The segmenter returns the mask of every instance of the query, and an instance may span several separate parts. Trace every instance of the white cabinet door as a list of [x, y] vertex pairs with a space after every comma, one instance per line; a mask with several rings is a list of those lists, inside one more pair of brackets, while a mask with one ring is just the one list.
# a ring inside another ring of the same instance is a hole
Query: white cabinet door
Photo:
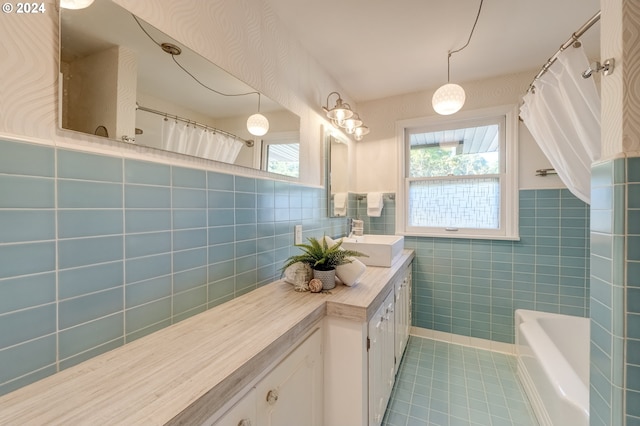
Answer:
[[397, 373], [399, 366], [403, 350], [404, 336], [403, 317], [405, 313], [405, 307], [403, 302], [404, 298], [404, 276], [395, 282], [395, 324], [396, 328], [395, 339], [395, 373]]
[[[256, 394], [255, 389], [251, 389], [246, 395], [219, 419], [214, 424], [214, 426], [254, 426], [257, 424], [256, 419], [257, 419], [256, 412]], [[205, 422], [204, 425], [209, 425], [209, 422]]]
[[310, 426], [321, 426], [323, 422], [323, 389], [322, 379], [323, 375], [322, 348], [322, 332], [316, 331], [302, 343], [256, 385], [257, 407], [257, 426], [282, 426], [301, 425]]
[[403, 353], [407, 345], [410, 334], [412, 323], [412, 293], [413, 289], [412, 280], [412, 265], [410, 264], [408, 268], [407, 275], [406, 289], [404, 298], [406, 307], [406, 312], [404, 317], [405, 323], [405, 334], [406, 336], [403, 349]]
[[395, 379], [395, 303], [393, 291], [386, 301], [385, 317], [385, 321], [383, 329], [385, 338], [384, 345], [383, 373], [384, 385], [384, 400], [383, 415], [392, 392]]
[[369, 345], [368, 352], [368, 358], [369, 364], [368, 368], [369, 382], [369, 425], [378, 425], [381, 423], [384, 409], [383, 404], [383, 356], [384, 334], [383, 330], [385, 305], [383, 304], [376, 312], [369, 323], [368, 332]]
[[400, 362], [408, 341], [411, 324], [411, 304], [412, 280], [411, 265], [409, 265], [402, 276], [396, 281], [395, 286], [396, 295], [395, 300], [395, 316], [396, 322], [395, 353], [396, 361], [395, 372], [397, 372]]
[[395, 320], [394, 309], [394, 292], [392, 291], [385, 300], [369, 322], [368, 327], [369, 349], [368, 356], [369, 364], [368, 368], [369, 376], [369, 425], [380, 425], [393, 387], [395, 368], [394, 364], [395, 346], [394, 336], [395, 332], [394, 327]]

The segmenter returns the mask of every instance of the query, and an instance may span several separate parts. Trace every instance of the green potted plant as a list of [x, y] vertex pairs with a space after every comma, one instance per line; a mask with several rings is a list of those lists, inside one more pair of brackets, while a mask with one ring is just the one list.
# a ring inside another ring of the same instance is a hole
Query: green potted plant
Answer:
[[352, 262], [351, 257], [362, 256], [367, 256], [364, 254], [354, 250], [347, 250], [341, 247], [343, 240], [339, 240], [330, 246], [324, 237], [320, 241], [313, 237], [308, 237], [309, 244], [296, 244], [304, 253], [289, 257], [282, 268], [283, 271], [290, 266], [298, 262], [308, 264], [313, 270], [314, 278], [320, 279], [323, 284], [323, 290], [331, 289], [335, 287], [335, 268], [340, 265]]

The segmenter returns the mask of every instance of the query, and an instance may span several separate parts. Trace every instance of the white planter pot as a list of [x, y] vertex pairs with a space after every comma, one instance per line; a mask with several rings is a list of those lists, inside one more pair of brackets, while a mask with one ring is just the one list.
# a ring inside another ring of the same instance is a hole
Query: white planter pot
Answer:
[[327, 271], [318, 270], [314, 269], [313, 272], [314, 278], [319, 279], [323, 284], [323, 290], [329, 290], [334, 288], [336, 284], [335, 283], [335, 269]]

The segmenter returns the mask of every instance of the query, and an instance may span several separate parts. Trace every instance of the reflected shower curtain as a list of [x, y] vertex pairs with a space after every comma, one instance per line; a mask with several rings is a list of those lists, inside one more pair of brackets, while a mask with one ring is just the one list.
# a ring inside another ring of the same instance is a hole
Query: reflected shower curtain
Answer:
[[186, 154], [186, 150], [188, 133], [186, 129], [186, 123], [180, 122], [173, 120], [165, 119], [163, 120], [162, 135], [162, 148], [168, 151]]
[[523, 97], [524, 103], [520, 111], [520, 116], [545, 155], [549, 160], [563, 182], [574, 195], [589, 204], [590, 200], [591, 165], [600, 157], [601, 138], [600, 131], [600, 97], [593, 78], [587, 79], [582, 78], [581, 74], [590, 65], [582, 47], [572, 47], [560, 53], [556, 61], [540, 79], [535, 82], [535, 92], [528, 93]]
[[206, 129], [194, 125], [171, 119], [163, 119], [162, 138], [162, 147], [166, 150], [209, 159], [229, 163], [234, 163], [244, 143], [235, 138]]
[[205, 130], [204, 135], [199, 144], [195, 155], [228, 163], [234, 163], [243, 145], [242, 142], [230, 136], [219, 133]]

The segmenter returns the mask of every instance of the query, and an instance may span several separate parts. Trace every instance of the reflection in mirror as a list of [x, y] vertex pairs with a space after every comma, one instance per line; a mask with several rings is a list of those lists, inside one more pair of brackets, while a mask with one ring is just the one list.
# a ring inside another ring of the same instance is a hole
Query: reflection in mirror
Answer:
[[[297, 177], [300, 120], [297, 116], [168, 36], [109, 0], [96, 0], [90, 7], [80, 10], [60, 9], [60, 16], [61, 124], [62, 128], [170, 151]], [[247, 129], [247, 118], [259, 112], [269, 120], [268, 134], [259, 137], [251, 135]], [[271, 145], [288, 145], [288, 149], [270, 149]], [[162, 43], [169, 43], [179, 49], [161, 48]], [[271, 161], [262, 160], [270, 155]]]
[[299, 177], [299, 134], [296, 132], [281, 132], [279, 133], [271, 133], [264, 136], [261, 142], [261, 159], [260, 169], [270, 172], [295, 177]]
[[347, 216], [349, 183], [349, 170], [348, 166], [349, 154], [349, 140], [345, 137], [329, 130], [325, 132], [325, 138], [328, 150], [327, 171], [328, 180], [327, 185], [328, 215], [331, 217]]

